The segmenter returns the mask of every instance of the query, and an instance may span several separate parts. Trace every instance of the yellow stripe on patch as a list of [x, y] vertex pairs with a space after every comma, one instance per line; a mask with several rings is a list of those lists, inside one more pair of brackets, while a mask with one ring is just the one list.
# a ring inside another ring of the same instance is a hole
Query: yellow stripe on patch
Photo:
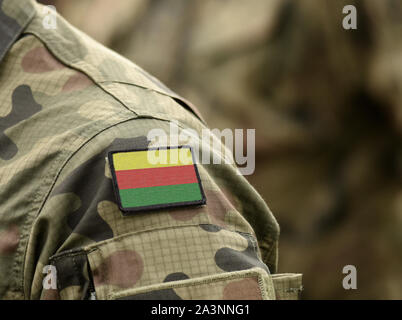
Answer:
[[151, 168], [165, 167], [189, 165], [193, 164], [192, 156], [190, 148], [173, 148], [171, 149], [167, 149], [151, 150], [141, 151], [121, 152], [113, 154], [113, 160], [115, 171], [123, 170], [127, 170]]

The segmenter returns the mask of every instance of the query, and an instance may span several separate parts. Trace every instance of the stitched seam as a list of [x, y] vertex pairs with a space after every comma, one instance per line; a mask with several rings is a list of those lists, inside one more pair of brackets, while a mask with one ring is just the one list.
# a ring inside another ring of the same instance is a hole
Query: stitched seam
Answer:
[[78, 251], [80, 252], [68, 252], [56, 255], [53, 256], [49, 258], [49, 261], [52, 262], [56, 262], [63, 259], [67, 257], [73, 257], [73, 258], [77, 256], [86, 255], [86, 252], [83, 250]]
[[226, 272], [221, 274], [208, 276], [201, 278], [203, 280], [198, 280], [197, 278], [193, 279], [174, 281], [170, 283], [165, 284], [161, 284], [151, 285], [134, 289], [130, 289], [116, 293], [113, 293], [107, 296], [110, 299], [115, 299], [121, 297], [128, 296], [131, 291], [136, 294], [147, 292], [151, 292], [155, 290], [171, 289], [178, 288], [188, 287], [192, 287], [200, 285], [213, 283], [222, 282], [229, 280], [249, 278], [255, 276], [259, 277], [261, 274], [261, 272], [266, 272], [262, 269], [257, 267], [250, 270], [230, 272]]
[[266, 286], [265, 280], [261, 274], [260, 273], [257, 280], [260, 292], [263, 300], [268, 300], [269, 298], [269, 294], [271, 293], [271, 289], [269, 293], [268, 292], [268, 286]]
[[[204, 225], [213, 226], [217, 226], [213, 224], [208, 224], [202, 223], [204, 224], [185, 224], [173, 226], [161, 227], [145, 229], [140, 231], [135, 231], [127, 233], [102, 241], [102, 242], [89, 245], [83, 249], [87, 252], [91, 251], [96, 250], [101, 247], [107, 245], [112, 242], [117, 242], [124, 239], [135, 235], [139, 235], [145, 233], [156, 231], [175, 229], [177, 229], [189, 227], [198, 227]], [[220, 227], [222, 231], [223, 230], [234, 233], [238, 234], [241, 232], [229, 230], [221, 227]]]
[[[119, 102], [120, 106], [132, 113], [136, 115], [138, 114], [130, 108], [122, 101], [111, 92], [101, 85], [102, 83], [98, 81], [88, 72], [82, 68], [75, 66], [73, 62], [78, 62], [81, 60], [74, 61], [70, 61], [61, 55], [58, 54], [57, 50], [55, 50], [50, 46], [51, 42], [45, 42], [46, 39], [42, 39], [41, 35], [34, 30], [30, 30], [23, 33], [25, 34], [29, 34], [33, 36], [40, 41], [53, 56], [56, 59], [65, 66], [71, 69], [78, 71], [82, 73], [90, 79], [92, 80], [92, 82], [104, 92], [115, 100]], [[93, 67], [95, 66], [90, 65]]]

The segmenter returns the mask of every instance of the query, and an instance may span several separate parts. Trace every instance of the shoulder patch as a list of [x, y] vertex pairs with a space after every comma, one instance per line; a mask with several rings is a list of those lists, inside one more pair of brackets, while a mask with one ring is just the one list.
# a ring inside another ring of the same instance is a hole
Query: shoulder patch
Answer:
[[132, 150], [112, 151], [108, 153], [108, 158], [112, 176], [114, 191], [120, 210], [126, 215], [132, 212], [151, 210], [184, 206], [205, 204], [206, 200], [197, 167], [194, 161], [193, 152], [192, 148], [188, 146], [153, 148]]

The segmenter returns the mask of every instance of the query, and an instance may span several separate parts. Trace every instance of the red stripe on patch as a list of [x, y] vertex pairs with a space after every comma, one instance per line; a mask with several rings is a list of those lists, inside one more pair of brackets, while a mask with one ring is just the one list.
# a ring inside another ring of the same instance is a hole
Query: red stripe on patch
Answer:
[[152, 168], [128, 170], [120, 170], [115, 172], [119, 190], [128, 189], [151, 187], [193, 183], [198, 183], [198, 182], [193, 163], [192, 165], [168, 167]]

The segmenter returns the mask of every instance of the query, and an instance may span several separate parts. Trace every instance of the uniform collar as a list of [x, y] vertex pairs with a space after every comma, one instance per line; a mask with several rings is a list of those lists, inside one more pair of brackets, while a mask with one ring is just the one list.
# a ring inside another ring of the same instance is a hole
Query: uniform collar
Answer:
[[35, 10], [33, 0], [0, 0], [0, 63], [12, 45], [18, 38], [22, 32], [31, 20], [35, 14]]

